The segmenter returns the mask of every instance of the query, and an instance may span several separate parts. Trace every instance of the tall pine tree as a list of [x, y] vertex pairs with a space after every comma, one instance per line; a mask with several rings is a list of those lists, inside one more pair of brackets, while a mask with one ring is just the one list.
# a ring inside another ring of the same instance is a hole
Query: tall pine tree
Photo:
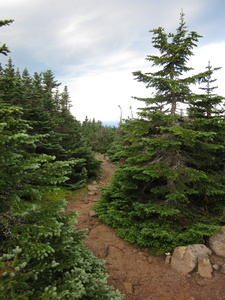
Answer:
[[[217, 119], [218, 124], [211, 130], [206, 131], [201, 127], [197, 127], [197, 120], [181, 116], [178, 112], [179, 104], [191, 104], [196, 96], [192, 91], [192, 85], [203, 82], [212, 74], [212, 69], [190, 76], [188, 72], [192, 70], [187, 64], [200, 35], [195, 32], [189, 32], [184, 21], [184, 14], [181, 13], [179, 25], [175, 34], [173, 33], [166, 34], [164, 29], [160, 27], [151, 31], [153, 35], [152, 42], [154, 47], [159, 50], [159, 55], [148, 55], [146, 59], [159, 69], [153, 72], [144, 73], [140, 71], [134, 72], [135, 79], [145, 83], [147, 88], [155, 88], [155, 94], [150, 98], [134, 98], [145, 102], [146, 107], [140, 110], [138, 119], [126, 121], [122, 126], [123, 134], [122, 141], [123, 147], [117, 155], [127, 162], [119, 168], [114, 177], [111, 185], [105, 188], [101, 201], [95, 206], [100, 217], [109, 224], [115, 227], [122, 237], [143, 246], [161, 247], [161, 251], [171, 249], [178, 245], [204, 242], [206, 238], [217, 230], [222, 219], [220, 215], [225, 205], [225, 189], [223, 176], [221, 172], [222, 162], [218, 165], [214, 165], [217, 155], [223, 153], [224, 142], [218, 140], [218, 130], [220, 126], [220, 133], [224, 131], [224, 123]], [[217, 217], [211, 218], [217, 210]], [[216, 176], [218, 169], [220, 173]]]

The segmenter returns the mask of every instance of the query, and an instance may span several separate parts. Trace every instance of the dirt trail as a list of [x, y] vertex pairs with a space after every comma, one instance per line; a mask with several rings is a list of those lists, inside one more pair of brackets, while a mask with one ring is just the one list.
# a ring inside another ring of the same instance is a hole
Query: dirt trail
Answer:
[[[108, 272], [110, 276], [108, 282], [123, 293], [125, 295], [124, 300], [225, 300], [225, 274], [214, 272], [213, 279], [203, 279], [196, 273], [186, 277], [180, 275], [171, 269], [170, 265], [165, 263], [165, 255], [158, 257], [149, 254], [148, 249], [140, 248], [129, 243], [116, 236], [114, 230], [104, 224], [97, 218], [92, 216], [91, 206], [100, 198], [100, 193], [91, 193], [86, 190], [82, 190], [80, 194], [76, 194], [69, 199], [67, 210], [78, 211], [79, 213], [77, 229], [88, 228], [88, 237], [85, 241], [87, 248], [93, 252], [97, 258], [105, 259]], [[107, 161], [101, 155], [97, 157], [102, 161], [102, 178], [96, 183], [100, 186], [108, 184], [115, 168], [111, 163]]]

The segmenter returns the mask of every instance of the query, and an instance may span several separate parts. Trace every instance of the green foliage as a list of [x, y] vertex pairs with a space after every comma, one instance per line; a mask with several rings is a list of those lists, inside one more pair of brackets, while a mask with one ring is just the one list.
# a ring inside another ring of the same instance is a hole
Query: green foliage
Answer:
[[[1, 271], [0, 282], [1, 282], [0, 295], [6, 299], [112, 299], [122, 299], [122, 296], [107, 285], [104, 262], [96, 259], [92, 253], [86, 249], [82, 241], [85, 237], [84, 231], [74, 229], [76, 221], [76, 213], [66, 214], [62, 214], [62, 210], [65, 203], [60, 200], [51, 203], [51, 210], [48, 208], [40, 208], [38, 212], [29, 215], [22, 219], [22, 225], [18, 224], [12, 228], [9, 239], [1, 246], [1, 253], [0, 267]], [[2, 251], [7, 249], [6, 253]]]
[[[85, 185], [90, 177], [96, 175], [99, 169], [100, 162], [94, 158], [94, 153], [86, 146], [86, 142], [81, 133], [81, 126], [69, 112], [69, 101], [67, 92], [65, 88], [62, 95], [54, 92], [54, 88], [58, 86], [51, 71], [47, 71], [42, 74], [35, 73], [32, 78], [26, 69], [20, 76], [19, 71], [15, 72], [11, 59], [5, 69], [1, 69], [0, 76], [0, 238], [0, 298], [5, 300], [18, 299], [22, 300], [37, 299], [47, 300], [52, 299], [113, 299], [118, 300], [123, 298], [120, 293], [107, 284], [104, 262], [96, 259], [92, 253], [85, 248], [83, 240], [86, 236], [84, 231], [76, 229], [76, 213], [66, 214], [64, 210], [66, 202], [63, 198], [65, 193], [61, 188], [62, 185], [77, 187]], [[0, 26], [7, 25], [11, 21], [0, 21]], [[7, 54], [6, 48], [0, 48], [0, 53]]]
[[40, 74], [35, 73], [32, 78], [26, 68], [20, 76], [19, 70], [16, 73], [10, 58], [5, 69], [1, 69], [0, 78], [1, 100], [9, 105], [15, 105], [23, 108], [23, 120], [26, 120], [30, 126], [28, 133], [33, 136], [38, 135], [45, 135], [37, 144], [35, 149], [29, 148], [28, 151], [46, 155], [54, 156], [56, 161], [65, 161], [72, 160], [74, 164], [71, 163], [71, 171], [67, 181], [64, 185], [72, 189], [76, 189], [85, 186], [90, 178], [98, 176], [100, 168], [100, 162], [95, 159], [95, 154], [88, 145], [80, 123], [70, 114], [70, 101], [67, 88], [66, 86], [61, 94], [57, 89], [60, 84], [54, 78], [54, 74], [49, 70]]
[[[153, 29], [153, 46], [159, 50], [160, 55], [148, 55], [147, 60], [160, 69], [155, 72], [149, 72], [144, 74], [140, 71], [134, 72], [135, 79], [145, 83], [147, 88], [154, 88], [156, 92], [151, 98], [135, 98], [146, 103], [146, 107], [140, 110], [138, 119], [128, 120], [120, 126], [120, 145], [118, 145], [113, 157], [124, 162], [116, 172], [110, 185], [102, 191], [102, 196], [99, 202], [95, 206], [98, 216], [105, 222], [114, 227], [120, 236], [129, 241], [144, 246], [157, 248], [161, 251], [172, 250], [174, 247], [194, 243], [203, 243], [224, 224], [225, 195], [224, 162], [225, 138], [224, 134], [225, 126], [222, 107], [223, 98], [212, 94], [211, 83], [211, 76], [216, 69], [209, 68], [204, 72], [190, 76], [184, 76], [191, 68], [187, 67], [187, 63], [200, 36], [195, 32], [188, 32], [185, 25], [183, 13], [181, 16], [180, 23], [176, 33], [166, 34], [163, 28]], [[205, 96], [194, 94], [191, 90], [191, 84], [202, 83], [207, 83]], [[178, 103], [187, 103], [189, 115], [181, 116], [177, 113]]]
[[[8, 55], [9, 51], [10, 52], [7, 46], [5, 45], [7, 44], [2, 44], [4, 45], [0, 46], [0, 53], [4, 55]], [[11, 24], [14, 20], [0, 20], [0, 27], [6, 26]]]
[[0, 254], [0, 297], [6, 299], [123, 299], [120, 294], [107, 285], [104, 263], [97, 260], [84, 246], [82, 242], [85, 236], [83, 231], [75, 230], [76, 218], [76, 213], [64, 214], [65, 200], [45, 196], [47, 192], [54, 190], [64, 182], [68, 180], [73, 164], [80, 163], [79, 159], [66, 161], [55, 161], [55, 157], [44, 154], [38, 154], [32, 151], [44, 136], [38, 135], [30, 135], [26, 132], [31, 128], [26, 121], [21, 119], [21, 108], [11, 106], [0, 110], [0, 150], [0, 200], [1, 204], [0, 215], [0, 235], [1, 239]]
[[88, 144], [90, 145], [93, 150], [94, 151], [98, 153], [106, 153], [111, 146], [115, 139], [116, 132], [116, 128], [114, 127], [104, 126], [101, 121], [90, 120], [86, 117], [85, 121], [82, 124], [82, 131], [84, 135], [87, 139]]

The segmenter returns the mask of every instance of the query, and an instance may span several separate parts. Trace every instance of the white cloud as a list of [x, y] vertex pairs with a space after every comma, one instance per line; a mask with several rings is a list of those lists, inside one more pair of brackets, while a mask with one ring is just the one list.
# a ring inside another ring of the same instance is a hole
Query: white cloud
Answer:
[[[90, 119], [94, 118], [102, 121], [113, 120], [119, 120], [120, 116], [120, 110], [118, 106], [119, 104], [122, 108], [124, 118], [131, 116], [130, 107], [131, 105], [135, 112], [136, 108], [141, 105], [130, 97], [135, 96], [148, 96], [144, 85], [136, 82], [133, 77], [132, 72], [137, 70], [137, 66], [140, 67], [146, 63], [143, 64], [143, 59], [139, 59], [131, 53], [126, 53], [126, 59], [122, 60], [120, 56], [116, 57], [109, 57], [106, 63], [103, 63], [101, 68], [90, 71], [81, 76], [69, 80], [65, 83], [68, 84], [73, 105], [72, 112], [79, 120], [84, 120], [86, 115]], [[127, 63], [130, 58], [130, 64]]]
[[195, 56], [193, 56], [190, 60], [190, 66], [194, 66], [195, 72], [200, 72], [205, 71], [209, 61], [210, 61], [210, 65], [214, 68], [221, 67], [222, 69], [215, 72], [213, 76], [212, 77], [216, 79], [215, 86], [218, 86], [218, 89], [214, 91], [219, 95], [225, 96], [225, 65], [224, 60], [225, 46], [225, 42], [221, 43], [217, 43], [206, 45], [200, 47], [195, 50]]
[[[132, 72], [138, 70], [146, 71], [150, 64], [144, 60], [147, 54], [152, 54], [154, 50], [151, 44], [151, 35], [148, 31], [159, 26], [165, 27], [167, 33], [176, 31], [179, 21], [179, 14], [182, 8], [186, 14], [185, 19], [189, 30], [195, 30], [201, 34], [205, 35], [203, 45], [195, 51], [196, 55], [193, 59], [194, 67], [204, 68], [210, 58], [213, 66], [220, 66], [223, 61], [224, 43], [216, 44], [214, 40], [207, 40], [207, 33], [209, 29], [208, 17], [210, 16], [210, 32], [220, 32], [223, 37], [224, 26], [217, 26], [218, 16], [224, 0], [217, 0], [218, 7], [213, 0], [174, 0], [170, 1], [162, 0], [115, 0], [112, 1], [98, 0], [9, 0], [0, 2], [1, 18], [6, 19], [12, 18], [16, 20], [12, 26], [1, 28], [1, 41], [7, 44], [12, 52], [11, 56], [14, 64], [22, 70], [27, 67], [31, 74], [35, 71], [40, 72], [50, 68], [56, 76], [57, 80], [68, 86], [74, 105], [73, 111], [77, 118], [83, 120], [85, 116], [103, 120], [113, 120], [118, 119], [120, 114], [118, 104], [122, 106], [124, 118], [130, 115], [129, 105], [135, 107], [143, 104], [133, 100], [130, 96], [147, 96], [149, 92], [144, 85], [133, 80]], [[224, 70], [218, 72], [220, 78], [217, 83], [220, 86], [224, 77]], [[224, 24], [224, 19], [222, 15], [219, 20]], [[215, 37], [209, 33], [210, 38]]]
[[[80, 120], [84, 120], [86, 115], [90, 118], [95, 118], [102, 121], [111, 120], [119, 120], [120, 112], [118, 105], [122, 107], [124, 119], [131, 115], [130, 106], [132, 106], [134, 113], [138, 107], [144, 106], [142, 102], [132, 99], [131, 96], [144, 97], [151, 96], [152, 91], [145, 88], [144, 84], [135, 81], [132, 75], [133, 71], [139, 70], [146, 72], [150, 70], [151, 66], [149, 63], [138, 57], [135, 53], [124, 52], [120, 54], [110, 56], [107, 61], [102, 63], [102, 68], [91, 71], [77, 78], [70, 79], [68, 83], [69, 88], [74, 107], [72, 110], [73, 114]], [[189, 65], [194, 68], [193, 74], [204, 71], [210, 58], [212, 67], [220, 67], [223, 60], [225, 49], [225, 43], [204, 46], [194, 51], [195, 55], [191, 59]], [[219, 87], [215, 92], [220, 95], [225, 95], [224, 79], [225, 77], [225, 68], [214, 73], [214, 78], [218, 79], [214, 84]]]

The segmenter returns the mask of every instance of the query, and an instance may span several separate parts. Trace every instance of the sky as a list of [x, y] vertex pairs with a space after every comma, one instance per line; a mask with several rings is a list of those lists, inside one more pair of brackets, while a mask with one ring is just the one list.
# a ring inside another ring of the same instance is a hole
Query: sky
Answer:
[[[119, 121], [122, 111], [122, 118], [127, 118], [136, 115], [137, 108], [143, 106], [142, 102], [133, 99], [132, 96], [143, 97], [151, 96], [153, 91], [146, 89], [144, 84], [136, 81], [132, 75], [133, 71], [152, 72], [151, 63], [145, 59], [147, 55], [158, 54], [152, 45], [152, 35], [149, 31], [155, 28], [163, 27], [167, 33], [171, 32], [175, 33], [178, 26], [181, 11], [185, 12], [185, 21], [189, 31], [194, 31], [203, 36], [199, 41], [189, 62], [189, 66], [194, 68], [193, 73], [204, 71], [210, 59], [212, 67], [223, 67], [215, 73], [217, 89], [216, 93], [225, 97], [225, 0], [219, 0], [64, 0], [1, 0], [0, 5], [0, 19], [15, 19], [10, 26], [1, 27], [0, 43], [6, 43], [11, 52], [9, 55], [14, 65], [22, 72], [26, 67], [30, 74], [50, 70], [54, 73], [56, 81], [61, 82], [61, 90], [66, 84], [68, 88], [72, 105], [71, 112], [80, 122], [86, 118], [103, 121]], [[0, 63], [4, 66], [9, 58], [1, 56]]]

